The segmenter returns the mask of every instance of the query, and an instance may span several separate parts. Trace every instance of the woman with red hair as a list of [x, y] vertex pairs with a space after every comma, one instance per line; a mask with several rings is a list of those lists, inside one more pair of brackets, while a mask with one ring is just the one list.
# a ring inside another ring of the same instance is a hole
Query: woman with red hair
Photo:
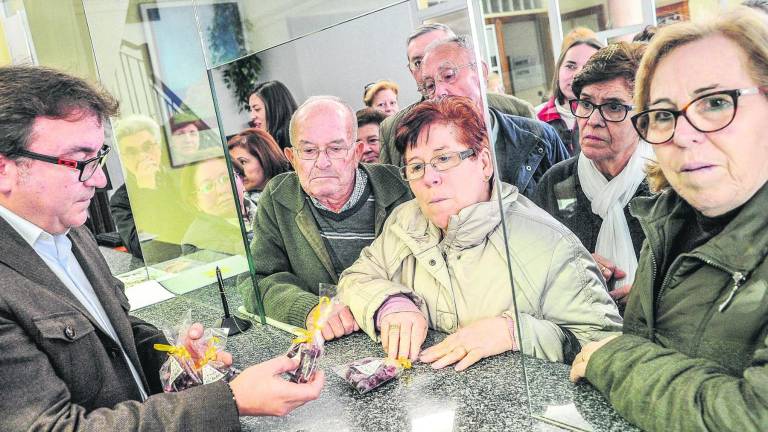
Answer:
[[[570, 361], [582, 345], [620, 330], [621, 317], [606, 290], [593, 259], [573, 234], [519, 193], [513, 185], [492, 182], [494, 172], [485, 125], [473, 101], [462, 97], [450, 97], [421, 103], [404, 116], [396, 135], [396, 145], [405, 158], [402, 174], [416, 198], [398, 207], [388, 218], [380, 236], [362, 252], [360, 258], [343, 273], [339, 282], [341, 300], [349, 306], [359, 326], [374, 339], [380, 338], [385, 351], [392, 358], [403, 356], [427, 362], [438, 368], [457, 363], [456, 370], [465, 369], [482, 358], [512, 350], [555, 361]], [[438, 344], [421, 352], [428, 327], [451, 334]], [[514, 305], [509, 265], [518, 304]], [[502, 223], [506, 223], [507, 244]]]

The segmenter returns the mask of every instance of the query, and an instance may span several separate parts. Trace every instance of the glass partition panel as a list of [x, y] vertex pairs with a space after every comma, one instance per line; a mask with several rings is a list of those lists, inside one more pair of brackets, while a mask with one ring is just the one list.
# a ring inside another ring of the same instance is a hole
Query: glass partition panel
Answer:
[[[148, 278], [156, 281], [172, 293], [181, 294], [216, 281], [214, 269], [219, 266], [225, 278], [248, 271], [240, 219], [243, 193], [238, 193], [238, 182], [227, 162], [208, 81], [203, 46], [196, 29], [195, 10], [191, 1], [140, 1], [106, 2], [95, 0], [82, 0], [100, 81], [120, 101], [121, 115], [112, 121], [112, 134], [121, 164], [124, 184], [114, 184], [116, 190], [111, 199], [113, 214], [126, 247], [135, 255], [143, 258]], [[140, 279], [138, 275], [127, 275], [126, 279]]]
[[352, 2], [340, 0], [303, 0], [287, 2], [280, 0], [265, 0], [256, 2], [243, 0], [194, 0], [197, 12], [197, 27], [203, 42], [206, 59], [209, 68], [220, 66], [247, 55], [267, 49], [355, 18], [375, 10], [381, 9], [403, 1], [391, 0], [363, 0]]
[[[403, 107], [421, 99], [416, 84], [408, 69], [405, 50], [407, 36], [413, 29], [410, 4], [405, 0], [385, 7], [371, 10], [382, 2], [356, 5], [354, 9], [347, 7], [321, 14], [313, 7], [305, 11], [298, 8], [284, 16], [283, 23], [290, 28], [284, 34], [292, 39], [281, 41], [272, 47], [215, 67], [210, 70], [211, 85], [216, 96], [223, 134], [230, 139], [231, 149], [229, 154], [233, 163], [244, 167], [246, 195], [251, 198], [251, 223], [257, 223], [260, 194], [272, 178], [289, 168], [281, 148], [288, 146], [288, 122], [294, 109], [313, 95], [331, 95], [339, 97], [355, 111], [365, 107], [363, 99], [366, 87], [381, 80], [388, 80], [397, 86], [396, 101]], [[252, 72], [257, 81], [236, 83], [232, 80], [233, 71], [245, 70]], [[269, 277], [264, 272], [264, 255], [253, 255], [253, 263], [260, 278]], [[316, 293], [318, 282], [333, 282], [339, 275], [334, 271], [331, 280], [318, 280], [303, 287]], [[242, 295], [246, 298], [254, 294], [253, 283], [245, 282]], [[281, 225], [277, 235], [290, 236], [294, 227]], [[270, 267], [270, 271], [300, 274], [302, 269], [278, 269]], [[274, 251], [275, 256], [290, 255], [299, 251]], [[265, 128], [266, 138], [248, 127]], [[290, 241], [283, 239], [273, 247], [291, 246]], [[248, 165], [255, 163], [260, 164], [258, 172], [249, 171]], [[303, 319], [288, 323], [303, 328]], [[316, 23], [329, 21], [335, 23], [324, 28]], [[257, 38], [263, 36], [255, 29], [250, 36]], [[257, 110], [266, 110], [266, 116], [257, 114]], [[268, 319], [278, 319], [268, 313]], [[246, 302], [249, 312], [253, 307]], [[274, 145], [265, 143], [274, 139]], [[312, 27], [318, 30], [307, 33]], [[355, 18], [342, 20], [350, 15]]]
[[484, 19], [487, 48], [485, 58], [489, 68], [489, 91], [514, 95], [536, 106], [548, 100], [554, 65], [548, 15], [548, 2], [544, 1], [514, 2], [485, 1], [480, 2]]

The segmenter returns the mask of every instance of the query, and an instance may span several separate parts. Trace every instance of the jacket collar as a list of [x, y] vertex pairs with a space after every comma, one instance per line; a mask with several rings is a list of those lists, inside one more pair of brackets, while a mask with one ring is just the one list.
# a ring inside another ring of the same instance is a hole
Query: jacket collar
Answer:
[[43, 260], [19, 233], [8, 224], [4, 219], [0, 218], [0, 238], [4, 239], [0, 243], [0, 261], [27, 279], [54, 292], [72, 307], [87, 317], [98, 328], [96, 321], [85, 308], [50, 269]]
[[[402, 184], [402, 180], [394, 173], [374, 164], [369, 164], [361, 163], [360, 166], [366, 173], [376, 200], [376, 206], [387, 207], [407, 193], [407, 188], [400, 188], [392, 187], [392, 183], [397, 183]], [[306, 204], [307, 195], [302, 189], [296, 172], [290, 172], [282, 175], [285, 176], [272, 192], [274, 199], [282, 205], [296, 212], [300, 211]]]
[[[732, 273], [739, 272], [748, 273], [763, 261], [768, 252], [768, 220], [765, 216], [765, 209], [768, 204], [768, 182], [751, 199], [744, 204], [740, 212], [721, 232], [706, 243], [695, 250], [697, 254], [702, 255]], [[689, 223], [694, 209], [671, 188], [659, 194], [649, 197], [640, 197], [633, 200], [631, 206], [631, 213], [642, 222], [644, 227], [654, 228], [656, 232], [646, 232], [646, 236], [657, 238], [661, 236], [661, 227], [670, 227], [671, 233], [666, 233], [667, 238], [671, 238], [681, 228], [683, 223]]]
[[[315, 220], [310, 208], [309, 197], [302, 189], [296, 172], [288, 172], [277, 177], [272, 181], [279, 181], [271, 193], [275, 200], [295, 214], [295, 222], [298, 228], [334, 282], [338, 281], [332, 260], [321, 237]], [[359, 164], [366, 173], [374, 195], [376, 209], [375, 232], [377, 236], [383, 224], [386, 214], [386, 209], [404, 195], [408, 194], [408, 188], [402, 184], [402, 180], [388, 166], [372, 164]]]
[[537, 115], [538, 120], [548, 123], [555, 120], [559, 120], [561, 117], [554, 103], [555, 99], [551, 98], [542, 108]]
[[[498, 200], [499, 191], [494, 185], [490, 200], [477, 203], [463, 209], [456, 215], [452, 216], [444, 233], [428, 219], [420, 210], [413, 212], [413, 217], [401, 224], [398, 234], [402, 241], [407, 244], [415, 254], [439, 244], [446, 250], [460, 250], [473, 247], [483, 242], [491, 232], [493, 232], [501, 221]], [[506, 208], [517, 200], [517, 189], [506, 183], [502, 183], [501, 191], [503, 206]], [[414, 200], [413, 205], [418, 206]]]

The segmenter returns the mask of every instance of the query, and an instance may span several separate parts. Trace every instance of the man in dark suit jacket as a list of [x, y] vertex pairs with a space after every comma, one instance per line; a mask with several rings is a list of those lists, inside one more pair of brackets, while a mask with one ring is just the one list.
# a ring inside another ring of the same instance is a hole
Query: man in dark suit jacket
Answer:
[[[96, 188], [105, 186], [106, 178], [100, 166], [110, 149], [104, 145], [104, 120], [118, 111], [114, 98], [77, 78], [53, 70], [34, 67], [0, 67], [0, 259], [0, 386], [4, 393], [0, 401], [0, 430], [240, 430], [238, 415], [283, 414], [318, 395], [323, 383], [323, 375], [302, 386], [281, 380], [279, 374], [296, 366], [284, 356], [247, 369], [229, 384], [221, 381], [177, 393], [162, 394], [157, 370], [166, 356], [152, 349], [155, 342], [167, 343], [160, 330], [127, 314], [130, 306], [121, 283], [112, 277], [91, 233], [82, 227], [86, 219], [88, 206]], [[186, 335], [191, 342], [201, 337], [203, 327], [196, 323]], [[231, 365], [231, 355], [222, 352], [220, 360]]]

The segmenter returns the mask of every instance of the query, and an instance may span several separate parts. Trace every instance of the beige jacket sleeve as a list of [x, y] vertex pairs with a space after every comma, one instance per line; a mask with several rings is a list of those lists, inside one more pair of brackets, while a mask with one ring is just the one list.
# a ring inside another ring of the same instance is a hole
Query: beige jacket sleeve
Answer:
[[[518, 282], [516, 276], [517, 301], [520, 312], [518, 316], [521, 334], [518, 338], [522, 352], [540, 358], [562, 362], [564, 358], [563, 346], [566, 340], [564, 329], [570, 331], [582, 346], [621, 331], [622, 320], [598, 273], [597, 267], [589, 254], [572, 234], [567, 234], [558, 241], [551, 255], [548, 269], [541, 269], [541, 277], [545, 277], [543, 283], [526, 284]], [[521, 290], [536, 289], [537, 286], [540, 292], [525, 293]], [[536, 304], [530, 304], [530, 299], [536, 299]]]
[[401, 280], [404, 264], [407, 260], [413, 260], [410, 251], [399, 239], [396, 232], [402, 228], [395, 225], [397, 215], [404, 206], [400, 206], [388, 219], [383, 228], [380, 236], [369, 246], [363, 249], [357, 261], [343, 272], [339, 281], [339, 295], [342, 302], [349, 306], [360, 328], [364, 331], [374, 340], [378, 340], [375, 325], [375, 314], [381, 306], [391, 295], [404, 294], [410, 297], [428, 319], [428, 312], [424, 301], [415, 291], [397, 282]]

